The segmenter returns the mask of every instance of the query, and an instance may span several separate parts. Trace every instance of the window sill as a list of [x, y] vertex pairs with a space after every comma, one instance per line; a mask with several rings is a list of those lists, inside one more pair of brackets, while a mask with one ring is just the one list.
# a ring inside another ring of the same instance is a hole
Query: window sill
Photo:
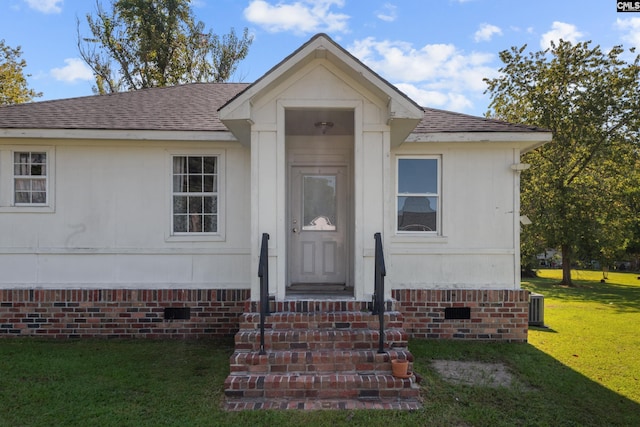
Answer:
[[165, 241], [168, 242], [216, 242], [225, 241], [225, 236], [221, 234], [199, 234], [187, 235], [189, 234], [172, 235], [166, 236]]
[[397, 234], [391, 237], [391, 243], [403, 243], [428, 244], [444, 244], [448, 243], [448, 237], [432, 234], [416, 234], [404, 233], [402, 234]]
[[34, 206], [22, 205], [20, 206], [0, 206], [0, 213], [54, 213], [56, 209], [52, 206]]

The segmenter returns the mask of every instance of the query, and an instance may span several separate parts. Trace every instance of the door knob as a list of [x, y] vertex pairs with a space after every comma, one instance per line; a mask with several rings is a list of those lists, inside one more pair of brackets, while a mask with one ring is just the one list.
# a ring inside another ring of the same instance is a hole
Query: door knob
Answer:
[[292, 230], [293, 233], [297, 233], [298, 232], [298, 228], [296, 227], [295, 226]]

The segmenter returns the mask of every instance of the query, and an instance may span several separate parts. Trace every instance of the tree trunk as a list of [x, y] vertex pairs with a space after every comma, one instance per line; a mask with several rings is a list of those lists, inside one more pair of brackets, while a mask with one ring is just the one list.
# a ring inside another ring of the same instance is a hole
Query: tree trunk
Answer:
[[570, 246], [566, 244], [561, 244], [562, 262], [562, 278], [561, 285], [569, 286], [573, 286], [571, 275], [571, 251]]

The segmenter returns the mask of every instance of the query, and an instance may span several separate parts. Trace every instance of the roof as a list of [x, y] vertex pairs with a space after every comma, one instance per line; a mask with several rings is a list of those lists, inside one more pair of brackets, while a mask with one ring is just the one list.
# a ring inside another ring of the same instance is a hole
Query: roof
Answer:
[[[73, 129], [96, 130], [148, 130], [171, 131], [229, 131], [218, 117], [218, 109], [251, 85], [247, 83], [193, 83], [177, 86], [145, 89], [136, 91], [20, 104], [0, 107], [0, 129]], [[539, 128], [430, 108], [423, 108], [424, 116], [412, 133], [417, 134], [463, 132], [548, 132]]]

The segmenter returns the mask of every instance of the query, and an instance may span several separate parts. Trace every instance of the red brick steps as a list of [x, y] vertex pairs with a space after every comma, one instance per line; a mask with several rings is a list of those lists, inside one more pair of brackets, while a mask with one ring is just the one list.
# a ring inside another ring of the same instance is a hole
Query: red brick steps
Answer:
[[[230, 373], [225, 382], [226, 410], [260, 409], [419, 409], [420, 390], [413, 375], [408, 378], [395, 378], [391, 372], [391, 359], [408, 360], [411, 372], [413, 357], [407, 348], [408, 338], [402, 326], [402, 314], [392, 311], [385, 314], [384, 353], [378, 353], [379, 332], [378, 317], [364, 311], [350, 311], [348, 306], [346, 311], [335, 311], [336, 307], [345, 307], [332, 302], [326, 305], [317, 301], [295, 303], [295, 311], [275, 313], [265, 318], [265, 355], [259, 355], [259, 313], [246, 313], [241, 316], [240, 329], [235, 338], [236, 350], [230, 359]], [[328, 307], [334, 311], [321, 311], [321, 307]]]
[[322, 374], [309, 374], [287, 373], [282, 375], [276, 374], [261, 375], [257, 374], [243, 375], [230, 375], [225, 382], [225, 392], [228, 397], [266, 398], [267, 399], [278, 398], [361, 399], [379, 398], [384, 399], [417, 398], [420, 390], [412, 387], [413, 379], [400, 379], [388, 374], [346, 374], [342, 373]]
[[382, 353], [372, 350], [330, 350], [308, 351], [287, 351], [269, 352], [265, 355], [260, 355], [257, 351], [247, 352], [236, 351], [231, 357], [230, 366], [230, 372], [267, 373], [322, 373], [341, 372], [365, 374], [375, 372], [391, 374], [390, 359], [402, 359], [412, 361], [412, 355], [405, 349], [396, 349]]

